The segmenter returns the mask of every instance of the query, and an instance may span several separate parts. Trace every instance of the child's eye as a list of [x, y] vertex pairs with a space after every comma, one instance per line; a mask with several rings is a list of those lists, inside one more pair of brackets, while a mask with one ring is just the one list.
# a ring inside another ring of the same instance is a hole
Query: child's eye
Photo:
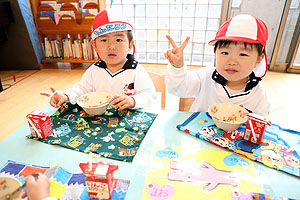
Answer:
[[108, 40], [106, 39], [101, 39], [101, 42], [106, 42]]
[[226, 52], [221, 52], [222, 55], [228, 55], [230, 53]]
[[116, 39], [117, 42], [122, 42], [124, 40], [120, 39]]
[[247, 54], [243, 53], [241, 53], [240, 56], [249, 56]]

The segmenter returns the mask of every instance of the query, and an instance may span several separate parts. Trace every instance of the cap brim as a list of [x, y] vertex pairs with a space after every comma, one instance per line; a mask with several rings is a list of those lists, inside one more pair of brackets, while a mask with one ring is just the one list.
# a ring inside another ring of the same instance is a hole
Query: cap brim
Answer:
[[220, 37], [217, 39], [211, 40], [208, 44], [212, 46], [215, 45], [216, 42], [219, 41], [234, 41], [239, 42], [254, 43], [260, 43], [256, 40], [250, 39], [249, 38], [239, 37]]

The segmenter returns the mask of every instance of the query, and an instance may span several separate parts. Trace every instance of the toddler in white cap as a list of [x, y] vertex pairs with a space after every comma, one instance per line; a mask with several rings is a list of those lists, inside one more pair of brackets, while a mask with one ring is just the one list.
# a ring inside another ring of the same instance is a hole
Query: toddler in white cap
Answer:
[[[134, 55], [129, 53], [133, 47], [133, 54], [134, 52], [134, 44], [132, 31], [133, 27], [122, 12], [113, 8], [108, 8], [99, 12], [96, 16], [92, 24], [91, 43], [98, 55], [100, 60], [89, 67], [82, 77], [82, 79], [71, 88], [63, 92], [55, 92], [55, 88], [50, 88], [53, 93], [49, 103], [54, 107], [58, 107], [67, 100], [74, 104], [79, 96], [86, 93], [98, 91], [111, 93], [114, 97], [114, 101], [112, 103], [115, 107], [121, 110], [129, 108], [150, 108], [155, 97], [155, 89], [152, 81], [150, 77], [143, 67], [135, 60]], [[42, 95], [51, 96], [51, 94], [43, 92]]]
[[249, 15], [237, 15], [224, 23], [219, 29], [214, 40], [210, 41], [208, 45], [214, 45], [215, 61], [215, 67], [205, 67], [197, 69], [188, 70], [184, 64], [183, 51], [189, 40], [188, 36], [179, 48], [171, 37], [167, 36], [173, 48], [166, 52], [165, 57], [170, 61], [167, 68], [166, 81], [168, 91], [172, 94], [182, 97], [194, 97], [195, 99], [190, 109], [193, 112], [199, 111], [203, 112], [207, 112], [210, 105], [222, 102], [227, 102], [242, 106], [251, 112], [265, 116], [269, 113], [270, 104], [262, 85], [260, 82], [261, 78], [265, 76], [267, 69], [267, 61], [265, 48], [268, 37], [268, 31], [264, 22], [256, 17]]

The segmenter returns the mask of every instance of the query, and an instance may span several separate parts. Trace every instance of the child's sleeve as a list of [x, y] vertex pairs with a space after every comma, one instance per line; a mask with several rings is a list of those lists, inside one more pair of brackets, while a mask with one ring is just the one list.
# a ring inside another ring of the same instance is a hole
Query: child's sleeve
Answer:
[[135, 107], [133, 108], [151, 108], [156, 100], [156, 94], [154, 85], [150, 77], [145, 69], [139, 64], [137, 68], [136, 67], [136, 71], [134, 83], [134, 93], [132, 96], [135, 100]]
[[180, 97], [197, 97], [199, 94], [200, 89], [201, 85], [201, 78], [202, 80], [205, 74], [206, 74], [203, 69], [200, 68], [196, 70], [187, 70], [187, 66], [186, 65], [180, 68], [176, 68], [174, 67], [169, 63], [167, 67], [166, 78], [166, 83], [167, 89], [169, 93]]
[[77, 100], [77, 98], [81, 96], [83, 94], [90, 92], [92, 92], [94, 87], [93, 86], [93, 68], [92, 66], [88, 68], [83, 75], [80, 81], [74, 84], [72, 88], [66, 89], [68, 90], [61, 92], [65, 94], [69, 97], [69, 101], [73, 104], [75, 104]]

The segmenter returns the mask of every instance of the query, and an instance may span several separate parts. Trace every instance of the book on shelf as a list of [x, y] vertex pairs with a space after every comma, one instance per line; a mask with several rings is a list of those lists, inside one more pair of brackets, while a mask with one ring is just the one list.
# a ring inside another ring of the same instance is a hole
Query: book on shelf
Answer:
[[84, 60], [88, 60], [87, 54], [86, 50], [87, 52], [86, 43], [85, 39], [83, 39], [82, 47], [83, 57]]
[[90, 39], [89, 38], [85, 38], [83, 39], [83, 43], [82, 45], [84, 49], [83, 52], [83, 59], [86, 60], [93, 60], [94, 58], [92, 50], [92, 46], [90, 42]]
[[45, 51], [44, 49], [45, 58], [52, 58], [53, 57], [51, 47], [51, 45], [48, 37], [45, 37], [44, 40], [44, 45]]
[[76, 59], [80, 59], [82, 58], [81, 51], [80, 41], [81, 40], [78, 39], [74, 40], [74, 41], [72, 45], [74, 54], [74, 58]]
[[57, 58], [62, 59], [63, 58], [62, 55], [61, 47], [60, 42], [59, 40], [55, 40], [55, 46], [56, 50]]
[[74, 55], [74, 52], [72, 50], [72, 45], [70, 40], [69, 37], [67, 41], [69, 42], [67, 42], [69, 54], [69, 58], [72, 59]]
[[89, 60], [92, 60], [93, 59], [92, 46], [90, 42], [90, 41], [89, 39], [88, 52], [88, 56]]
[[65, 59], [69, 59], [68, 45], [67, 42], [68, 39], [62, 39], [63, 51], [63, 58]]
[[45, 56], [45, 58], [49, 58], [62, 59], [62, 52], [61, 48], [60, 41], [56, 39], [57, 40], [52, 40], [50, 41], [48, 37], [45, 37], [44, 39], [43, 48]]
[[[83, 38], [82, 40], [82, 44], [80, 39], [74, 39], [72, 44], [72, 40], [69, 38], [65, 38], [61, 40], [61, 41], [57, 39], [51, 40], [50, 41], [48, 37], [44, 37], [44, 41], [42, 44], [43, 49], [45, 54], [45, 58], [50, 59], [74, 59], [93, 60], [97, 60], [98, 58], [97, 53], [94, 49], [91, 44], [91, 39], [89, 38]], [[80, 38], [80, 34], [78, 37]]]
[[77, 56], [76, 54], [75, 45], [74, 43], [72, 44], [71, 44], [73, 52], [73, 56], [76, 60], [77, 59], [76, 55]]
[[79, 55], [80, 60], [81, 59], [83, 58], [82, 53], [82, 47], [80, 41], [81, 40], [77, 40], [78, 45], [77, 43], [78, 47]]
[[53, 58], [57, 58], [55, 45], [54, 42], [54, 40], [51, 41], [51, 46], [52, 56]]

